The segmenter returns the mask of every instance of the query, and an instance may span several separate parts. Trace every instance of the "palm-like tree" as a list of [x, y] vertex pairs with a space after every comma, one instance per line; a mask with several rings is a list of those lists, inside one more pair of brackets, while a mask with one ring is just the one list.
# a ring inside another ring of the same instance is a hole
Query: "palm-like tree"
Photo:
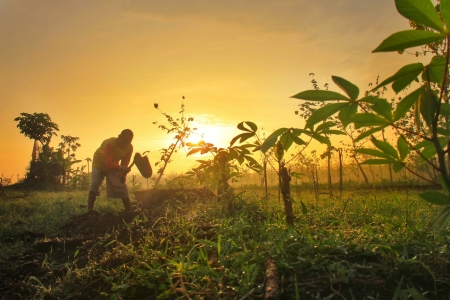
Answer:
[[56, 123], [52, 122], [50, 116], [45, 113], [35, 113], [31, 114], [25, 113], [20, 113], [21, 116], [14, 119], [14, 121], [17, 121], [18, 123], [17, 127], [20, 129], [20, 133], [29, 138], [35, 141], [39, 141], [43, 145], [51, 140], [51, 136], [57, 136], [56, 131], [59, 131], [59, 127]]
[[57, 135], [55, 131], [59, 131], [59, 128], [57, 124], [51, 121], [51, 119], [49, 115], [45, 113], [35, 113], [31, 114], [25, 113], [21, 113], [19, 117], [18, 117], [13, 120], [18, 122], [17, 126], [20, 130], [20, 133], [29, 138], [34, 140], [33, 146], [32, 157], [33, 158], [30, 164], [30, 174], [38, 174], [43, 175], [44, 180], [47, 180], [48, 170], [39, 170], [39, 166], [35, 160], [37, 156], [37, 152], [39, 147], [37, 147], [37, 142], [40, 142], [43, 150], [48, 150], [51, 152], [44, 151], [39, 154], [41, 160], [44, 154], [43, 152], [47, 152], [48, 158], [52, 155], [52, 148], [48, 147], [52, 136]]

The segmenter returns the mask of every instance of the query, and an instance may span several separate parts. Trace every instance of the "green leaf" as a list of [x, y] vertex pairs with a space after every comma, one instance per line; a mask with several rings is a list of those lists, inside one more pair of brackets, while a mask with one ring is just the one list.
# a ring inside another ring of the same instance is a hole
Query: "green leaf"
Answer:
[[255, 136], [255, 133], [253, 132], [249, 132], [247, 133], [243, 133], [236, 136], [230, 141], [230, 146], [232, 146], [236, 141], [240, 139], [240, 143], [244, 142], [246, 140]]
[[289, 129], [287, 128], [282, 128], [275, 130], [263, 143], [261, 146], [261, 150], [264, 154], [265, 153], [270, 149], [275, 146], [275, 145], [278, 140], [279, 136]]
[[419, 96], [419, 102], [420, 112], [425, 122], [430, 127], [432, 123], [436, 112], [438, 100], [436, 95], [435, 95], [434, 91], [424, 86], [423, 92], [422, 93], [420, 98]]
[[287, 131], [280, 136], [279, 142], [283, 145], [283, 148], [286, 152], [290, 148], [293, 142], [293, 138], [292, 140], [291, 135], [290, 129], [289, 131]]
[[391, 122], [392, 120], [392, 108], [388, 101], [386, 99], [378, 98], [377, 97], [377, 101], [369, 107], [372, 109], [372, 110], [386, 119]]
[[440, 34], [428, 31], [414, 30], [407, 30], [405, 31], [401, 31], [393, 34], [386, 39], [374, 50], [371, 52], [381, 52], [402, 51], [408, 48], [424, 45], [436, 42], [441, 40], [445, 38], [445, 34]]
[[246, 124], [250, 127], [253, 132], [256, 132], [258, 129], [257, 125], [254, 123], [249, 121], [245, 121]]
[[450, 137], [450, 129], [447, 129], [440, 127], [438, 129], [437, 127], [437, 132], [438, 134], [443, 135], [449, 137]]
[[295, 128], [291, 128], [286, 131], [280, 136], [279, 140], [282, 144], [285, 151], [288, 151], [292, 144], [294, 143], [298, 145], [304, 145], [306, 144], [302, 139], [298, 137], [305, 130], [293, 129]]
[[355, 102], [351, 103], [350, 103], [342, 108], [340, 111], [338, 116], [344, 128], [345, 129], [351, 122], [351, 116], [357, 113], [358, 104]]
[[320, 133], [324, 134], [333, 135], [347, 135], [344, 131], [338, 130], [332, 130], [326, 129], [328, 130], [324, 130]]
[[375, 133], [380, 131], [389, 125], [385, 125], [383, 126], [372, 128], [362, 133], [357, 137], [355, 138], [355, 142], [361, 141], [363, 139]]
[[370, 159], [360, 163], [363, 164], [370, 164], [368, 165], [377, 164], [375, 165], [382, 164], [390, 164], [395, 162], [394, 160], [390, 159]]
[[396, 173], [400, 171], [404, 168], [404, 164], [398, 162], [394, 162], [392, 165], [394, 172]]
[[428, 202], [437, 205], [450, 205], [450, 198], [446, 195], [442, 193], [435, 191], [427, 191], [423, 193], [418, 194], [420, 195], [419, 196]]
[[401, 100], [397, 105], [397, 107], [394, 113], [394, 121], [396, 121], [404, 117], [414, 104], [418, 101], [420, 96], [422, 92], [423, 87], [421, 87], [411, 93]]
[[375, 149], [367, 148], [359, 148], [361, 149], [356, 149], [355, 152], [362, 154], [370, 155], [373, 156], [387, 159], [391, 159], [393, 158], [389, 155], [381, 151]]
[[424, 162], [426, 160], [424, 159], [429, 159], [436, 155], [436, 149], [434, 145], [435, 144], [431, 144], [427, 146], [423, 148], [424, 149], [420, 152], [421, 156], [420, 158], [419, 156], [419, 162], [420, 164]]
[[[434, 143], [432, 141], [428, 140], [423, 140], [415, 146], [416, 149], [420, 149], [424, 147], [433, 146], [434, 146]], [[445, 137], [438, 137], [439, 143], [443, 149], [447, 144], [448, 142], [448, 139]]]
[[331, 146], [331, 142], [329, 138], [316, 133], [314, 133], [310, 135], [311, 137], [317, 141], [322, 144], [327, 144], [325, 145]]
[[246, 128], [245, 129], [244, 122], [247, 123], [245, 121], [243, 122], [240, 122], [237, 126], [237, 128], [243, 131], [251, 132], [251, 130], [250, 130]]
[[290, 137], [295, 144], [300, 145], [306, 145], [306, 143], [300, 138], [294, 135], [290, 135]]
[[305, 130], [304, 133], [305, 134], [318, 141], [323, 144], [325, 144], [331, 146], [331, 144], [330, 139], [326, 136], [322, 135], [322, 132], [314, 131], [314, 130], [310, 128], [309, 130]]
[[359, 103], [360, 102], [372, 104], [374, 104], [381, 99], [381, 98], [374, 96], [366, 96], [356, 101], [357, 102]]
[[400, 136], [397, 141], [397, 146], [400, 156], [401, 162], [402, 160], [403, 162], [410, 152], [409, 146], [404, 137], [402, 136]]
[[386, 79], [376, 86], [373, 90], [375, 90], [392, 82], [394, 82], [408, 76], [414, 76], [416, 77], [423, 71], [424, 67], [422, 63], [412, 63], [414, 64], [410, 64], [403, 67], [399, 70], [392, 76]]
[[302, 209], [302, 214], [305, 215], [308, 213], [308, 210], [306, 206], [303, 201], [300, 200], [300, 202]]
[[450, 116], [450, 104], [445, 103], [441, 103], [440, 114], [443, 116]]
[[201, 151], [202, 150], [204, 149], [202, 148], [195, 148], [191, 150], [187, 153], [186, 157], [187, 156], [188, 156], [196, 153]]
[[341, 100], [345, 100], [349, 101], [350, 99], [347, 97], [343, 95], [336, 92], [331, 91], [317, 90], [309, 90], [298, 93], [290, 98], [295, 98], [303, 100], [318, 101], [324, 101]]
[[351, 116], [351, 120], [354, 124], [356, 129], [369, 126], [385, 126], [389, 125], [389, 122], [385, 119], [371, 113], [358, 113], [360, 114], [355, 114]]
[[446, 25], [446, 29], [450, 29], [450, 1], [448, 0], [441, 0], [440, 3], [441, 3], [440, 7], [441, 15]]
[[312, 128], [315, 124], [319, 122], [324, 121], [328, 118], [333, 115], [348, 104], [346, 103], [331, 103], [333, 104], [328, 104], [318, 109], [312, 113], [310, 117], [306, 120], [305, 128]]
[[422, 73], [422, 80], [427, 81], [429, 81], [435, 83], [439, 85], [442, 85], [443, 79], [445, 72], [446, 62], [445, 58], [439, 58], [433, 57], [433, 58], [430, 64], [426, 66], [423, 72]]
[[[247, 121], [243, 121], [245, 122], [240, 122], [237, 126], [237, 128], [243, 131], [251, 132], [255, 133], [257, 130], [257, 125], [255, 123]], [[246, 128], [244, 125], [244, 124], [250, 127], [250, 129]]]
[[358, 98], [359, 94], [359, 89], [357, 86], [350, 82], [340, 77], [336, 76], [332, 76], [332, 80], [351, 98], [349, 99], [355, 100]]
[[436, 10], [431, 1], [427, 0], [396, 0], [395, 2], [398, 12], [405, 17], [415, 22], [426, 26], [434, 29], [443, 33], [445, 33], [445, 30], [443, 26], [439, 16]]
[[385, 153], [397, 159], [399, 158], [398, 154], [394, 147], [387, 142], [379, 140], [375, 139], [377, 138], [372, 137], [371, 140], [374, 145], [379, 149]]
[[450, 220], [450, 206], [446, 206], [446, 207], [442, 209], [442, 210], [433, 222], [432, 225], [432, 227], [436, 227], [436, 228], [438, 232], [442, 230], [448, 223]]
[[314, 132], [319, 133], [317, 132], [321, 132], [332, 127], [336, 125], [335, 123], [331, 121], [326, 121], [328, 122], [324, 122], [315, 128]]
[[396, 80], [392, 85], [392, 88], [395, 92], [397, 94], [404, 89], [410, 85], [413, 81], [417, 80], [417, 78], [419, 74], [410, 74], [406, 76], [405, 76], [400, 79]]

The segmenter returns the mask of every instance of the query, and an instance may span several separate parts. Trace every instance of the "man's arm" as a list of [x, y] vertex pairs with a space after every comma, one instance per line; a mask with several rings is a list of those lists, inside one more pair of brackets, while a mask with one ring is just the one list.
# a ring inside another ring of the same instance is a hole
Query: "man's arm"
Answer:
[[121, 166], [128, 167], [129, 163], [130, 163], [133, 150], [133, 148], [131, 145], [131, 149], [121, 161]]
[[104, 154], [105, 160], [105, 164], [107, 168], [113, 171], [120, 171], [121, 169], [121, 165], [119, 165], [117, 161], [114, 161], [113, 147], [109, 144], [108, 143], [105, 147]]

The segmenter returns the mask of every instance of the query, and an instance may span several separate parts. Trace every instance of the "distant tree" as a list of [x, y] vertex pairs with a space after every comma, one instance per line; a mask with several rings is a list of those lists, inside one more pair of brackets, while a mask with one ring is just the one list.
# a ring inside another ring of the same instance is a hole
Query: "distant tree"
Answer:
[[17, 127], [20, 129], [20, 133], [29, 138], [35, 141], [39, 141], [43, 145], [51, 140], [51, 136], [57, 136], [56, 131], [59, 131], [59, 126], [53, 122], [48, 114], [44, 113], [35, 113], [31, 114], [25, 113], [20, 113], [21, 116], [14, 119], [14, 121], [17, 121], [18, 123]]
[[[17, 126], [20, 130], [20, 133], [29, 138], [34, 140], [33, 147], [38, 140], [44, 148], [44, 146], [48, 147], [52, 136], [57, 136], [56, 131], [59, 131], [59, 126], [53, 122], [48, 114], [44, 113], [35, 113], [31, 114], [25, 113], [21, 113], [19, 117], [15, 118], [14, 121], [19, 122]], [[38, 168], [38, 164], [34, 164], [33, 160], [30, 164], [30, 174], [35, 174]]]
[[61, 135], [62, 142], [60, 142], [57, 152], [56, 160], [61, 164], [63, 170], [62, 179], [62, 184], [66, 184], [68, 179], [69, 179], [72, 171], [72, 165], [76, 163], [83, 161], [81, 160], [76, 160], [75, 154], [76, 150], [82, 145], [78, 143], [79, 137], [73, 137], [69, 135], [65, 136], [66, 135]]

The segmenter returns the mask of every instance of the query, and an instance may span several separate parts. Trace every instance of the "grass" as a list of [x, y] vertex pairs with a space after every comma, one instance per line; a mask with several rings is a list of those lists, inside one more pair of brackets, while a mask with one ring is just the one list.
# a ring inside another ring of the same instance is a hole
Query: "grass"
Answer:
[[[406, 191], [368, 193], [362, 191], [345, 194], [341, 199], [304, 192], [299, 196], [294, 195], [295, 227], [286, 227], [282, 205], [275, 196], [267, 201], [257, 192], [237, 194], [231, 205], [213, 200], [182, 205], [176, 203], [137, 214], [134, 219], [112, 227], [101, 236], [91, 237], [84, 234], [83, 244], [58, 258], [54, 249], [41, 254], [40, 269], [53, 272], [49, 278], [42, 280], [31, 274], [22, 279], [30, 290], [29, 299], [259, 299], [264, 295], [265, 262], [269, 257], [275, 260], [280, 276], [280, 289], [283, 299], [414, 299], [450, 299], [450, 283], [449, 226], [438, 234], [428, 227], [439, 209], [419, 199], [416, 193]], [[10, 199], [2, 203], [0, 238], [15, 238], [25, 230], [46, 233], [48, 240], [57, 239], [60, 228], [73, 217], [85, 213], [85, 193], [76, 192], [40, 193], [30, 194], [25, 198]], [[122, 210], [121, 201], [100, 199], [95, 206], [103, 216]], [[9, 244], [2, 246], [2, 254], [5, 258], [16, 247]], [[56, 276], [54, 271], [63, 267], [65, 271]], [[306, 214], [302, 213], [301, 201], [306, 205]], [[23, 223], [9, 228], [19, 221]]]

